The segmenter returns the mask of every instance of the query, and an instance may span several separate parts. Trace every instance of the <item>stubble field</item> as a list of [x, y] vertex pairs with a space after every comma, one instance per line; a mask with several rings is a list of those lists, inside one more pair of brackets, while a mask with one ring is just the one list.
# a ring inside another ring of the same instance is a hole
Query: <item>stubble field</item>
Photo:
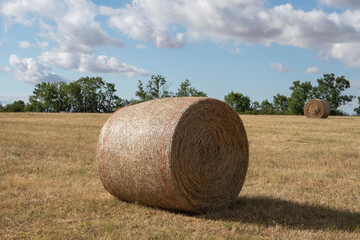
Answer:
[[110, 114], [72, 114], [60, 113], [54, 114], [36, 113], [0, 113], [0, 239], [187, 239], [360, 239], [360, 117], [331, 117], [320, 120], [307, 119], [303, 116], [260, 116], [242, 115], [250, 145], [250, 162], [246, 181], [237, 201], [228, 209], [199, 215], [163, 210], [117, 200], [104, 189], [99, 178], [95, 154], [99, 132]]

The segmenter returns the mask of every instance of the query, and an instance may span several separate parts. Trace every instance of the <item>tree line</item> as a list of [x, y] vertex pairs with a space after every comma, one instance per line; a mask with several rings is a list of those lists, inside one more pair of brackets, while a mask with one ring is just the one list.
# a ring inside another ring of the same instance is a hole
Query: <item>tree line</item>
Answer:
[[[299, 81], [294, 81], [292, 86], [290, 86], [291, 93], [290, 97], [280, 94], [273, 96], [273, 101], [265, 100], [260, 103], [256, 101], [252, 102], [249, 97], [237, 92], [232, 92], [225, 96], [225, 102], [229, 103], [238, 113], [261, 114], [282, 114], [303, 115], [304, 106], [307, 101], [314, 98], [325, 100], [329, 103], [331, 111], [331, 115], [347, 115], [340, 110], [340, 106], [352, 101], [355, 97], [351, 95], [346, 95], [342, 93], [347, 89], [350, 88], [350, 82], [343, 76], [337, 77], [332, 73], [330, 74], [324, 74], [323, 78], [317, 79], [317, 85], [313, 86], [310, 81], [301, 82]], [[360, 107], [354, 109], [356, 114], [360, 115]], [[360, 105], [360, 97], [358, 97], [359, 103]]]
[[[116, 94], [115, 84], [106, 82], [100, 77], [83, 77], [75, 81], [69, 83], [61, 82], [43, 82], [35, 86], [34, 90], [27, 103], [21, 100], [16, 101], [10, 104], [4, 106], [0, 104], [0, 112], [82, 112], [107, 113], [115, 111], [117, 108], [163, 97], [208, 96], [205, 92], [199, 90], [191, 86], [190, 80], [186, 80], [181, 83], [176, 93], [169, 91], [169, 86], [165, 77], [158, 75], [153, 75], [145, 85], [140, 79], [138, 82], [138, 89], [135, 93], [136, 99], [131, 98], [130, 100], [120, 98]], [[317, 85], [313, 86], [310, 81], [306, 82], [294, 81], [292, 86], [290, 86], [291, 93], [290, 97], [280, 94], [274, 95], [271, 103], [267, 98], [261, 102], [256, 101], [252, 102], [250, 97], [243, 95], [242, 93], [233, 91], [224, 96], [224, 101], [234, 108], [237, 112], [245, 114], [283, 114], [302, 115], [304, 106], [307, 101], [313, 98], [318, 98], [328, 101], [330, 106], [332, 115], [346, 115], [338, 107], [351, 101], [356, 97], [349, 95], [342, 94], [346, 89], [350, 88], [350, 82], [343, 76], [337, 77], [332, 73], [330, 74], [324, 74], [322, 78], [317, 79]], [[360, 106], [354, 110], [356, 114], [360, 116]], [[358, 97], [359, 105], [360, 105], [360, 97]]]
[[43, 82], [36, 85], [32, 95], [29, 98], [29, 102], [25, 104], [22, 100], [16, 101], [12, 104], [9, 104], [3, 107], [3, 111], [10, 111], [19, 112], [23, 111], [30, 112], [111, 112], [115, 110], [121, 100], [118, 96], [114, 95], [116, 91], [114, 83], [107, 83], [100, 77], [83, 77], [78, 80], [69, 83], [61, 82]]
[[116, 94], [115, 84], [106, 82], [100, 77], [83, 77], [78, 80], [69, 83], [61, 82], [43, 82], [36, 85], [34, 90], [27, 104], [23, 100], [19, 100], [4, 106], [0, 104], [0, 112], [74, 112], [109, 113], [114, 111], [118, 108], [123, 106], [136, 104], [141, 102], [159, 98], [176, 96], [180, 97], [185, 96], [207, 96], [207, 94], [192, 87], [190, 81], [186, 80], [181, 83], [177, 93], [173, 93], [168, 90], [168, 85], [165, 77], [158, 75], [153, 75], [145, 86], [139, 79], [138, 86], [138, 91], [134, 94], [140, 99], [131, 99], [129, 100], [120, 98]]

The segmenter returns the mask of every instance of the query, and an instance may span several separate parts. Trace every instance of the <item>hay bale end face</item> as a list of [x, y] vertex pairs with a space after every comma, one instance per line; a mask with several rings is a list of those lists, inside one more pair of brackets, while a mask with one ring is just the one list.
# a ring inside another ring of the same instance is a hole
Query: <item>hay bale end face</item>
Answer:
[[311, 99], [305, 104], [304, 109], [304, 113], [306, 117], [311, 118], [327, 118], [330, 114], [330, 107], [328, 103], [328, 102], [325, 101], [320, 99]]
[[219, 100], [209, 98], [184, 97], [180, 98], [166, 98], [154, 100], [123, 108], [114, 113], [105, 124], [101, 132], [98, 145], [98, 161], [100, 177], [105, 188], [113, 195], [122, 200], [158, 207], [193, 212], [201, 212], [225, 207], [231, 204], [237, 197], [244, 183], [248, 165], [249, 155], [248, 142], [244, 126], [238, 114], [227, 104]]

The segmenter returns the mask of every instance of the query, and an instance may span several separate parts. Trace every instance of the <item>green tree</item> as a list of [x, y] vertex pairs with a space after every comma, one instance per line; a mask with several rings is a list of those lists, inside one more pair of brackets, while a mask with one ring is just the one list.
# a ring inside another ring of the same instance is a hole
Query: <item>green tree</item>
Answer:
[[288, 99], [285, 95], [279, 94], [275, 95], [277, 96], [273, 96], [273, 107], [275, 111], [283, 112], [284, 113], [288, 111], [289, 110], [289, 106]]
[[14, 103], [8, 104], [4, 107], [4, 111], [7, 112], [24, 112], [25, 108], [25, 104], [23, 100], [20, 100], [16, 101], [12, 102]]
[[304, 115], [303, 111], [305, 103], [312, 98], [313, 98], [313, 87], [311, 83], [312, 82], [308, 82], [300, 83], [300, 81], [294, 81], [292, 87], [291, 85], [290, 90], [292, 90], [291, 96], [288, 100], [289, 108], [291, 114], [300, 115]]
[[24, 111], [27, 112], [43, 112], [45, 111], [43, 105], [38, 101], [32, 101], [30, 100], [31, 96], [30, 95], [29, 101], [25, 106], [25, 107]]
[[139, 97], [142, 102], [145, 101], [149, 100], [151, 99], [147, 92], [145, 90], [143, 84], [139, 79], [138, 82], [138, 91], [136, 91], [135, 95]]
[[4, 107], [1, 103], [0, 101], [0, 112], [3, 112], [4, 111]]
[[41, 111], [52, 112], [54, 108], [53, 104], [57, 90], [53, 83], [47, 82], [41, 82], [43, 83], [36, 84], [35, 88], [33, 91], [33, 95], [30, 96], [29, 99], [30, 106], [26, 108], [28, 109], [26, 110], [35, 111]]
[[71, 96], [69, 93], [69, 84], [68, 84], [64, 82], [60, 82], [56, 84], [58, 92], [56, 102], [57, 102], [56, 107], [56, 111], [59, 112], [61, 111], [70, 112], [72, 107], [71, 104]]
[[67, 105], [72, 112], [113, 112], [117, 107], [119, 103], [119, 97], [115, 95], [116, 90], [115, 88], [115, 84], [111, 83], [107, 83], [100, 77], [90, 77], [86, 76], [88, 77], [83, 77], [65, 86], [65, 91], [67, 94]]
[[168, 90], [168, 86], [166, 80], [166, 78], [160, 75], [155, 76], [153, 75], [148, 83], [147, 88], [149, 89], [149, 93], [152, 99], [157, 99], [171, 96], [171, 94]]
[[131, 103], [131, 99], [130, 101], [126, 99], [118, 98], [117, 98], [115, 102], [115, 109], [118, 108], [124, 107], [128, 105], [132, 105]]
[[349, 102], [353, 100], [354, 96], [350, 95], [345, 95], [341, 93], [350, 87], [350, 81], [346, 80], [344, 76], [337, 77], [332, 73], [330, 74], [323, 74], [323, 78], [317, 79], [318, 86], [313, 89], [314, 93], [314, 97], [319, 98], [325, 100], [329, 103], [332, 115], [342, 115], [342, 113], [339, 109], [340, 106]]
[[177, 93], [176, 94], [177, 97], [185, 97], [189, 96], [200, 97], [207, 97], [207, 94], [192, 87], [190, 87], [191, 85], [190, 81], [187, 78], [185, 81], [180, 84], [180, 88], [179, 88]]
[[247, 96], [245, 96], [241, 93], [238, 92], [234, 93], [233, 91], [225, 96], [224, 97], [225, 102], [235, 109], [235, 111], [240, 112], [238, 113], [243, 113], [246, 111], [251, 110], [250, 105], [250, 98]]
[[257, 101], [255, 101], [251, 103], [251, 110], [256, 111], [258, 111], [261, 107], [260, 108], [260, 103]]
[[[115, 111], [116, 108], [119, 107], [120, 101], [119, 102], [120, 98], [119, 97], [115, 95], [116, 90], [115, 88], [115, 84], [111, 83], [105, 83], [105, 85], [102, 92], [101, 90], [100, 93], [101, 101], [100, 108], [100, 112], [111, 112]], [[126, 104], [126, 102], [123, 102], [123, 104]]]
[[358, 98], [358, 105], [359, 105], [356, 109], [355, 107], [354, 110], [356, 114], [356, 115], [360, 115], [360, 96]]
[[274, 114], [274, 108], [272, 104], [266, 99], [267, 100], [264, 100], [262, 101], [260, 106], [261, 110], [261, 112], [260, 110], [261, 114]]
[[141, 101], [145, 101], [149, 100], [162, 98], [167, 97], [171, 97], [172, 93], [168, 91], [168, 86], [166, 80], [166, 78], [160, 75], [152, 75], [151, 78], [145, 88], [144, 88], [143, 84], [139, 79], [138, 90], [139, 91], [136, 91], [135, 95], [139, 97]]
[[84, 108], [82, 92], [81, 88], [82, 88], [79, 82], [75, 81], [70, 83], [66, 86], [63, 86], [67, 89], [65, 90], [67, 93], [68, 96], [69, 110], [67, 111], [72, 112], [79, 112], [83, 111]]
[[130, 100], [125, 100], [129, 102], [128, 103], [127, 105], [133, 105], [143, 102], [140, 100], [131, 98]]
[[117, 106], [119, 98], [115, 94], [116, 91], [114, 83], [107, 83], [100, 77], [83, 77], [78, 80], [68, 84], [64, 82], [44, 82], [36, 85], [32, 96], [29, 97], [29, 102], [26, 106], [26, 111], [53, 112], [65, 111], [68, 112], [113, 112]]
[[100, 92], [105, 83], [101, 77], [91, 77], [91, 78], [87, 76], [88, 77], [83, 77], [76, 81], [75, 83], [79, 84], [80, 86], [81, 100], [82, 105], [80, 109], [81, 109], [81, 112], [101, 112], [101, 103], [102, 97]]
[[64, 82], [43, 82], [36, 85], [32, 95], [29, 98], [29, 102], [26, 106], [26, 111], [44, 112], [42, 111], [50, 112], [69, 111], [71, 107], [69, 98], [68, 89], [68, 85]]

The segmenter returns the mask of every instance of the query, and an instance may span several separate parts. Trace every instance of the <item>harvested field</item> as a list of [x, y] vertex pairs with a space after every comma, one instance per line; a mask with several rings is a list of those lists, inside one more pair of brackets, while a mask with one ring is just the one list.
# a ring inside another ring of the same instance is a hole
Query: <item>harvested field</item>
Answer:
[[72, 239], [360, 239], [360, 117], [335, 117], [331, 116], [326, 119], [308, 119], [304, 116], [258, 116], [242, 115], [250, 146], [250, 157], [247, 177], [238, 199], [229, 209], [205, 214], [193, 214], [163, 210], [117, 200], [104, 189], [99, 177], [96, 159], [97, 143], [101, 128], [110, 115], [106, 114], [72, 114], [60, 113], [56, 114], [34, 113], [0, 113], [0, 239], [27, 239], [31, 238]]

